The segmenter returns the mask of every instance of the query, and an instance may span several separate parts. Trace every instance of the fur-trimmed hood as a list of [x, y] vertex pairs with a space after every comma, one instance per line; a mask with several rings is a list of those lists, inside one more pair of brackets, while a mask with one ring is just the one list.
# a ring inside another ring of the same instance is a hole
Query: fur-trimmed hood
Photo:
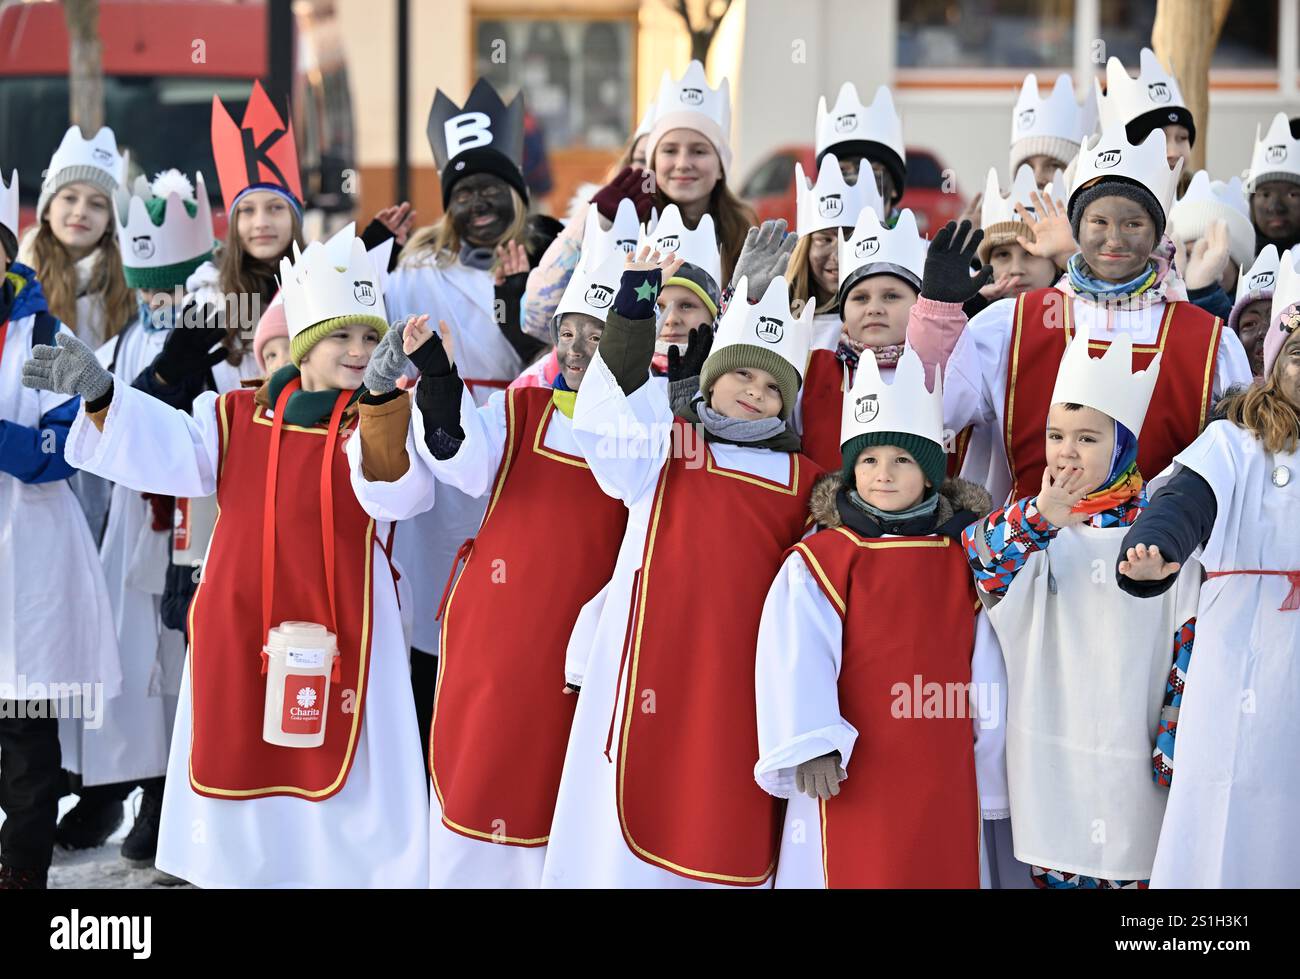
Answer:
[[[940, 499], [936, 515], [935, 525], [940, 526], [950, 520], [955, 513], [964, 510], [974, 512], [978, 518], [987, 515], [993, 509], [991, 496], [984, 487], [960, 478], [947, 478], [939, 490]], [[830, 529], [843, 525], [836, 502], [836, 497], [843, 485], [840, 473], [825, 473], [816, 481], [810, 497], [809, 508], [814, 521], [824, 528]]]

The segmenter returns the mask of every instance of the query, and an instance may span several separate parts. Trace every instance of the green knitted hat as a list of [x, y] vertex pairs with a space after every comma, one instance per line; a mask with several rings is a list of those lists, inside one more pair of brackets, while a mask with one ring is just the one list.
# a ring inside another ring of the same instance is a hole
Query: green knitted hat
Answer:
[[938, 490], [945, 480], [947, 469], [947, 458], [943, 446], [930, 440], [911, 433], [893, 432], [870, 432], [853, 437], [842, 446], [842, 479], [844, 486], [855, 487], [854, 471], [858, 457], [868, 446], [893, 445], [911, 454], [932, 486], [925, 496]]
[[799, 372], [787, 361], [772, 350], [745, 343], [735, 343], [723, 347], [711, 353], [705, 361], [700, 374], [700, 390], [707, 399], [713, 386], [722, 375], [741, 368], [761, 369], [769, 373], [776, 379], [781, 392], [783, 404], [779, 417], [784, 420], [788, 419], [793, 410], [801, 383]]
[[360, 314], [351, 314], [324, 320], [304, 330], [292, 338], [290, 342], [291, 363], [296, 367], [300, 366], [303, 359], [313, 346], [332, 332], [342, 327], [357, 324], [373, 327], [377, 330], [381, 339], [388, 332], [389, 324], [380, 317]]

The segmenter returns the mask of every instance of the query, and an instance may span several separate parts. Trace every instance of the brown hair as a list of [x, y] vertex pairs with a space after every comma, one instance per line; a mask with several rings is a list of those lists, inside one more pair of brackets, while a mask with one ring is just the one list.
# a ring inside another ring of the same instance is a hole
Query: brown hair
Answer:
[[[437, 267], [445, 268], [458, 259], [463, 243], [455, 229], [449, 213], [444, 213], [436, 223], [414, 231], [403, 250], [400, 263], [403, 267], [420, 263], [432, 254]], [[514, 208], [514, 219], [495, 244], [513, 241], [524, 243], [528, 216], [527, 207], [518, 192], [511, 186], [510, 193]]]
[[[728, 186], [724, 175], [719, 178], [709, 196], [706, 212], [711, 215], [718, 240], [721, 259], [722, 280], [719, 284], [724, 290], [730, 281], [749, 229], [759, 224], [754, 210], [734, 195]], [[660, 214], [673, 203], [656, 183], [654, 203]]]
[[1294, 452], [1300, 442], [1300, 416], [1281, 391], [1278, 382], [1279, 367], [1275, 364], [1274, 370], [1266, 381], [1254, 383], [1226, 397], [1221, 406], [1226, 418], [1238, 427], [1252, 432], [1263, 444], [1265, 450], [1273, 454]]
[[[240, 240], [235, 219], [231, 216], [226, 238], [216, 257], [219, 275], [219, 287], [226, 307], [217, 313], [225, 317], [227, 335], [224, 344], [228, 350], [227, 363], [237, 367], [251, 350], [256, 323], [279, 289], [277, 278], [280, 259], [291, 256], [293, 243], [304, 248], [301, 224], [297, 211], [291, 208], [292, 220], [291, 241], [282, 254], [269, 262], [258, 259], [247, 253]], [[245, 297], [251, 300], [256, 295], [259, 308], [248, 310], [240, 309]], [[251, 313], [249, 324], [243, 321], [245, 311]]]
[[[76, 261], [54, 233], [47, 218], [42, 218], [32, 241], [32, 264], [39, 278], [50, 312], [75, 332], [78, 325], [76, 305], [79, 289]], [[133, 290], [126, 283], [117, 237], [114, 219], [111, 214], [104, 234], [93, 250], [98, 253], [93, 272], [87, 285], [87, 294], [98, 296], [104, 308], [104, 342], [118, 334], [136, 314], [137, 305]]]
[[[815, 299], [822, 290], [811, 270], [810, 258], [812, 234], [807, 234], [799, 238], [791, 256], [785, 277], [790, 286], [790, 296], [792, 312], [796, 310], [801, 311], [809, 299]], [[815, 314], [835, 312], [837, 308], [837, 294], [833, 293], [816, 304]]]

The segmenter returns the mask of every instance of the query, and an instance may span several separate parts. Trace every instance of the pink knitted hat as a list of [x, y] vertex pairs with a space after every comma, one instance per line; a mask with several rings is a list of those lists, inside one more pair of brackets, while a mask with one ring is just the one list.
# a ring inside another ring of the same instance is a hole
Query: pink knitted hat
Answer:
[[1293, 304], [1286, 309], [1271, 323], [1263, 341], [1263, 376], [1266, 380], [1270, 375], [1279, 354], [1287, 340], [1291, 338], [1292, 334], [1287, 328], [1288, 321], [1293, 314], [1300, 313], [1300, 304]]
[[253, 350], [259, 366], [265, 373], [265, 366], [263, 362], [263, 350], [267, 342], [276, 338], [289, 339], [285, 309], [281, 292], [277, 292], [258, 322], [255, 332]]

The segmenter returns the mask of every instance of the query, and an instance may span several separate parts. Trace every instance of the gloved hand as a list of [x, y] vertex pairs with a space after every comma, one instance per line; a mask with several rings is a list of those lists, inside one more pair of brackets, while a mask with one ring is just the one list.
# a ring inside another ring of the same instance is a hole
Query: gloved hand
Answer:
[[846, 772], [840, 766], [840, 756], [837, 751], [802, 763], [796, 767], [795, 777], [796, 789], [814, 799], [826, 800], [839, 794], [839, 784], [846, 776]]
[[690, 329], [684, 353], [676, 346], [670, 347], [667, 354], [667, 373], [670, 383], [697, 377], [701, 374], [703, 365], [710, 352], [714, 337], [713, 330], [706, 326]]
[[[420, 372], [422, 376], [431, 377], [446, 376], [452, 373], [451, 362], [439, 334], [427, 326], [429, 316], [425, 315], [408, 320], [403, 339], [403, 351]], [[445, 330], [445, 324], [439, 323]]]
[[937, 233], [927, 252], [920, 295], [933, 301], [962, 304], [978, 293], [993, 277], [992, 266], [985, 265], [975, 277], [969, 273], [985, 233], [979, 229], [972, 230], [969, 221], [963, 220], [960, 225], [951, 221]]
[[653, 198], [646, 188], [646, 180], [647, 172], [629, 165], [619, 172], [612, 181], [591, 197], [591, 203], [607, 221], [614, 221], [620, 201], [624, 198], [632, 198], [639, 221], [647, 221], [653, 202]]
[[201, 321], [202, 325], [190, 326], [192, 318], [188, 316], [178, 322], [169, 334], [153, 366], [154, 371], [167, 385], [176, 385], [195, 375], [203, 374], [226, 357], [228, 352], [221, 344], [228, 334], [219, 316], [203, 315]]
[[113, 379], [111, 374], [101, 366], [90, 348], [71, 334], [61, 331], [56, 338], [57, 346], [38, 345], [33, 348], [31, 358], [22, 366], [22, 384], [27, 387], [64, 394], [80, 396], [85, 402], [91, 402], [102, 398], [110, 389]]
[[773, 279], [784, 275], [788, 267], [790, 256], [797, 242], [797, 235], [786, 235], [787, 223], [784, 219], [764, 221], [758, 228], [751, 228], [748, 232], [730, 282], [730, 288], [734, 291], [742, 277], [748, 277], [746, 301], [755, 302], [762, 296]]
[[403, 374], [410, 360], [403, 350], [403, 332], [407, 322], [398, 321], [393, 323], [372, 354], [363, 378], [363, 385], [371, 394], [378, 395], [388, 394], [397, 388], [396, 382]]

